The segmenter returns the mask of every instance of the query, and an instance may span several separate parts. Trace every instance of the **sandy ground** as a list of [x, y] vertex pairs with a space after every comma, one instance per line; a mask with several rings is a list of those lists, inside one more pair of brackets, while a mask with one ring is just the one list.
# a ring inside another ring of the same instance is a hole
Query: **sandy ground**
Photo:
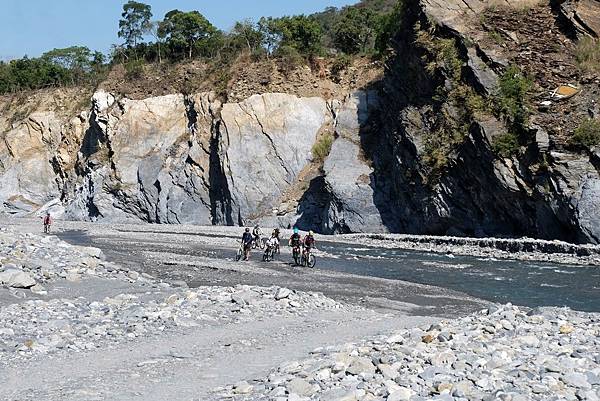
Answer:
[[[0, 377], [0, 400], [178, 400], [211, 399], [210, 389], [263, 375], [271, 368], [286, 361], [304, 357], [316, 347], [356, 341], [369, 336], [391, 333], [399, 329], [468, 314], [483, 307], [486, 303], [468, 296], [448, 290], [399, 281], [365, 277], [317, 269], [301, 269], [282, 262], [267, 264], [259, 262], [235, 263], [231, 259], [235, 251], [240, 228], [209, 227], [116, 225], [64, 222], [57, 222], [53, 233], [71, 244], [100, 247], [108, 260], [178, 285], [208, 285], [231, 286], [238, 284], [287, 287], [296, 290], [321, 292], [338, 301], [366, 306], [366, 310], [317, 311], [309, 316], [293, 316], [235, 324], [216, 324], [209, 327], [196, 327], [124, 343], [110, 348], [55, 356], [41, 356], [5, 366]], [[134, 285], [97, 280], [87, 280], [80, 283], [70, 283], [50, 288], [46, 299], [56, 297], [65, 298], [83, 296], [89, 301], [120, 293], [144, 291]], [[0, 224], [19, 231], [40, 233], [39, 221], [34, 220], [3, 220]], [[23, 298], [0, 289], [0, 304], [23, 302]], [[319, 263], [327, 263], [326, 255], [321, 255]], [[280, 259], [289, 259], [285, 249]], [[31, 294], [25, 294], [25, 299], [31, 299]], [[167, 296], [171, 288], [161, 294]]]

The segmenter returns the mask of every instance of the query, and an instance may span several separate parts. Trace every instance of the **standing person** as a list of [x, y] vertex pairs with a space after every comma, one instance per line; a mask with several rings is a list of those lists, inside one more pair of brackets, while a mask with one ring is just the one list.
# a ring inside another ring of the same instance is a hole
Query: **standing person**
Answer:
[[50, 233], [51, 223], [52, 225], [52, 220], [49, 210], [43, 218], [44, 233]]
[[279, 248], [279, 239], [277, 235], [276, 235], [274, 231], [271, 236], [267, 241], [265, 245], [266, 245], [265, 255], [262, 259], [266, 261], [272, 260], [275, 254]]
[[253, 237], [250, 232], [250, 228], [246, 228], [244, 233], [243, 234], [242, 239], [242, 243], [244, 254], [244, 258], [243, 260], [247, 261], [249, 258], [251, 247], [252, 247]]

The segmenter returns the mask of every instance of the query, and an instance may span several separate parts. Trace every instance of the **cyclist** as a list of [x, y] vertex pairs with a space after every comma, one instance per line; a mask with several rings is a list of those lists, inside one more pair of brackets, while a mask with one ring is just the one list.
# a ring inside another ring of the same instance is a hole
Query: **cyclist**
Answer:
[[274, 231], [271, 236], [266, 242], [266, 247], [265, 254], [266, 254], [271, 251], [271, 256], [273, 256], [276, 252], [276, 251], [279, 247], [279, 239], [276, 235]]
[[315, 244], [314, 233], [312, 230], [304, 237], [303, 242], [303, 246], [304, 248], [303, 253], [306, 258], [307, 258]]
[[244, 233], [243, 234], [242, 239], [242, 243], [244, 254], [244, 258], [243, 260], [247, 261], [249, 258], [251, 247], [252, 247], [253, 237], [250, 232], [250, 228], [246, 228]]
[[261, 235], [262, 237], [263, 233], [259, 225], [260, 224], [256, 224], [252, 232], [256, 245], [259, 245], [260, 243]]
[[280, 236], [280, 232], [279, 228], [275, 228], [272, 233], [271, 238], [275, 238], [277, 240], [276, 242], [276, 246], [274, 250], [274, 253], [279, 253], [280, 249], [280, 240], [281, 242]]
[[43, 218], [44, 233], [49, 233], [51, 228], [52, 220], [50, 213], [51, 212], [47, 212], [45, 216]]
[[302, 238], [297, 227], [294, 227], [292, 236], [290, 237], [289, 242], [289, 246], [293, 248], [293, 255], [299, 255], [302, 244]]

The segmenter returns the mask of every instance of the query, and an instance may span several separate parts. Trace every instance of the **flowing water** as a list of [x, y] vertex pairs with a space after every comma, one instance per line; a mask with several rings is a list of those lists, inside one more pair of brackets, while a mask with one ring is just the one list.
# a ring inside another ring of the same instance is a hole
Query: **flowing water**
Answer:
[[340, 271], [362, 275], [401, 280], [442, 287], [460, 291], [479, 298], [502, 303], [511, 302], [519, 305], [534, 306], [566, 306], [583, 311], [600, 311], [600, 266], [584, 266], [562, 265], [548, 263], [489, 259], [418, 252], [395, 249], [349, 246], [345, 244], [320, 242], [319, 249], [333, 256], [319, 261], [317, 268]]

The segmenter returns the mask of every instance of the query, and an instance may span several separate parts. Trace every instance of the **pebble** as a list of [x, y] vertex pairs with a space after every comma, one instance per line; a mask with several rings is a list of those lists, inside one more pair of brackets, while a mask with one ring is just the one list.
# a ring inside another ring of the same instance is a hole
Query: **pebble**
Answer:
[[[269, 377], [278, 377], [279, 386], [296, 387], [299, 382], [307, 389], [311, 386], [312, 392], [303, 393], [306, 400], [415, 401], [464, 401], [469, 400], [486, 401], [597, 400], [600, 389], [600, 364], [599, 350], [600, 314], [578, 312], [563, 308], [540, 308], [530, 315], [529, 309], [504, 304], [463, 318], [426, 327], [402, 330], [389, 335], [366, 339], [362, 342], [320, 348], [310, 354], [310, 358], [275, 368]], [[256, 391], [235, 400], [254, 401], [271, 401], [268, 391]], [[559, 331], [562, 326], [572, 327], [568, 335]], [[259, 379], [255, 382], [267, 384], [269, 379]]]

